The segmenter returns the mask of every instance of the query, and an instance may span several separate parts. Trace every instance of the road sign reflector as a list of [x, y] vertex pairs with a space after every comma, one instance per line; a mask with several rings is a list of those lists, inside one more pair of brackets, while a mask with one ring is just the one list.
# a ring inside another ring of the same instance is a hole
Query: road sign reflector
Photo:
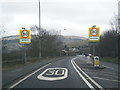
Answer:
[[100, 57], [96, 56], [94, 58], [94, 67], [99, 67], [100, 66], [99, 63], [99, 58]]

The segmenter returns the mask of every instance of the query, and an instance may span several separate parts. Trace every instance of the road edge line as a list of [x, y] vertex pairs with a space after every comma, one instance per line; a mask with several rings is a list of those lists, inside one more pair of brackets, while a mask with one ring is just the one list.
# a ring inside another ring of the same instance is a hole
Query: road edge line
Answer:
[[94, 89], [95, 90], [93, 86], [88, 82], [82, 74], [78, 71], [73, 62], [74, 59], [77, 59], [75, 58], [74, 57], [71, 61], [73, 67], [82, 79], [87, 85], [87, 86], [93, 90]]
[[75, 58], [73, 61], [76, 66], [86, 77], [90, 80], [99, 88], [103, 89], [104, 88], [95, 81], [88, 75], [74, 62]]
[[30, 74], [20, 80], [14, 84], [9, 87], [11, 89], [18, 85], [19, 84], [23, 81], [31, 76], [36, 73], [40, 70], [51, 64], [52, 63], [49, 63], [45, 65], [38, 69], [34, 71]]

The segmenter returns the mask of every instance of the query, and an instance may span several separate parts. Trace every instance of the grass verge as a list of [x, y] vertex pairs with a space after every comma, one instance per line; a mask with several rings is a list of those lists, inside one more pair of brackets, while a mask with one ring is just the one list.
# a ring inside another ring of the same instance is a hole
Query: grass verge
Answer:
[[19, 61], [8, 62], [2, 63], [2, 69], [3, 71], [10, 70], [11, 68], [11, 70], [15, 68], [19, 68], [25, 66], [35, 63], [40, 62], [44, 60], [49, 60], [54, 58], [58, 58], [54, 56], [55, 57], [43, 57], [40, 59], [37, 57], [27, 59], [27, 63], [25, 65], [23, 62]]
[[102, 58], [99, 59], [102, 61], [103, 61], [115, 63], [120, 64], [120, 59], [116, 58], [106, 57]]

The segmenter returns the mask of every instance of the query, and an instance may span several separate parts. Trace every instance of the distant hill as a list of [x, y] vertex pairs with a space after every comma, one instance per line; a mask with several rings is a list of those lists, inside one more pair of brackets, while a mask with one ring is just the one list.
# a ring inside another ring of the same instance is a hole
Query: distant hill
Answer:
[[63, 42], [73, 42], [86, 40], [87, 38], [79, 36], [63, 36]]
[[80, 36], [62, 36], [65, 38], [69, 39], [73, 39], [76, 40], [74, 39], [82, 40], [80, 39], [84, 40], [87, 38]]
[[[11, 52], [13, 50], [20, 50], [22, 46], [23, 45], [19, 44], [19, 35], [11, 35], [13, 36], [8, 36], [4, 37], [4, 42], [2, 42], [7, 44], [5, 45], [7, 48], [7, 52]], [[4, 50], [3, 49], [3, 51], [4, 51]]]
[[[70, 46], [70, 47], [74, 46], [78, 46], [82, 45], [87, 44], [87, 38], [79, 36], [61, 36], [63, 37], [62, 40], [64, 44]], [[8, 51], [15, 50], [20, 50], [22, 46], [23, 45], [19, 44], [19, 35], [12, 35], [14, 36], [10, 36], [4, 37], [5, 42], [6, 40], [7, 46]], [[33, 37], [33, 36], [32, 35], [32, 37]]]
[[63, 40], [64, 44], [70, 47], [73, 47], [80, 46], [88, 44], [88, 42], [87, 38], [79, 36], [63, 36]]

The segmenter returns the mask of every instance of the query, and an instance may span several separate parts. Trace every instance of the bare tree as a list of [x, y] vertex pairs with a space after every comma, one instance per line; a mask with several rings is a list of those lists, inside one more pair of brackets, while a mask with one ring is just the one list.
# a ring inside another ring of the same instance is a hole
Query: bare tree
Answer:
[[1, 25], [0, 28], [1, 28], [0, 31], [0, 35], [2, 38], [6, 36], [6, 30], [4, 25]]
[[31, 33], [33, 35], [37, 35], [38, 29], [39, 28], [35, 25], [34, 25], [30, 27]]
[[[55, 56], [61, 55], [60, 54], [60, 52], [62, 48], [61, 49], [62, 45], [62, 42], [60, 36], [57, 31], [54, 30], [54, 32], [52, 31], [53, 32], [47, 31], [48, 30], [41, 28], [40, 30], [38, 27], [35, 26], [31, 27], [31, 30], [32, 28], [35, 33], [37, 30], [37, 36], [36, 34], [37, 38], [33, 38], [32, 36], [32, 41], [30, 45], [30, 49], [28, 50], [32, 50], [28, 52], [32, 54], [32, 56], [37, 57], [39, 56], [39, 49], [41, 46], [41, 53], [42, 57]], [[39, 46], [39, 39], [41, 41]]]
[[111, 19], [110, 24], [111, 27], [110, 30], [114, 30], [118, 36], [119, 32], [120, 34], [120, 28], [118, 20], [119, 20], [118, 15], [116, 14], [113, 15], [115, 16]]
[[2, 50], [5, 54], [7, 51], [7, 43], [5, 38], [6, 34], [6, 30], [4, 26], [5, 25], [1, 25], [1, 31], [0, 32], [2, 40]]
[[101, 56], [102, 57], [114, 57], [114, 58], [118, 57], [118, 35], [119, 31], [118, 26], [118, 19], [117, 15], [114, 15], [114, 16], [110, 22], [110, 24], [111, 28], [107, 31], [102, 34], [101, 37], [100, 43], [99, 44], [97, 48], [96, 46], [97, 49], [96, 50], [97, 54]]

